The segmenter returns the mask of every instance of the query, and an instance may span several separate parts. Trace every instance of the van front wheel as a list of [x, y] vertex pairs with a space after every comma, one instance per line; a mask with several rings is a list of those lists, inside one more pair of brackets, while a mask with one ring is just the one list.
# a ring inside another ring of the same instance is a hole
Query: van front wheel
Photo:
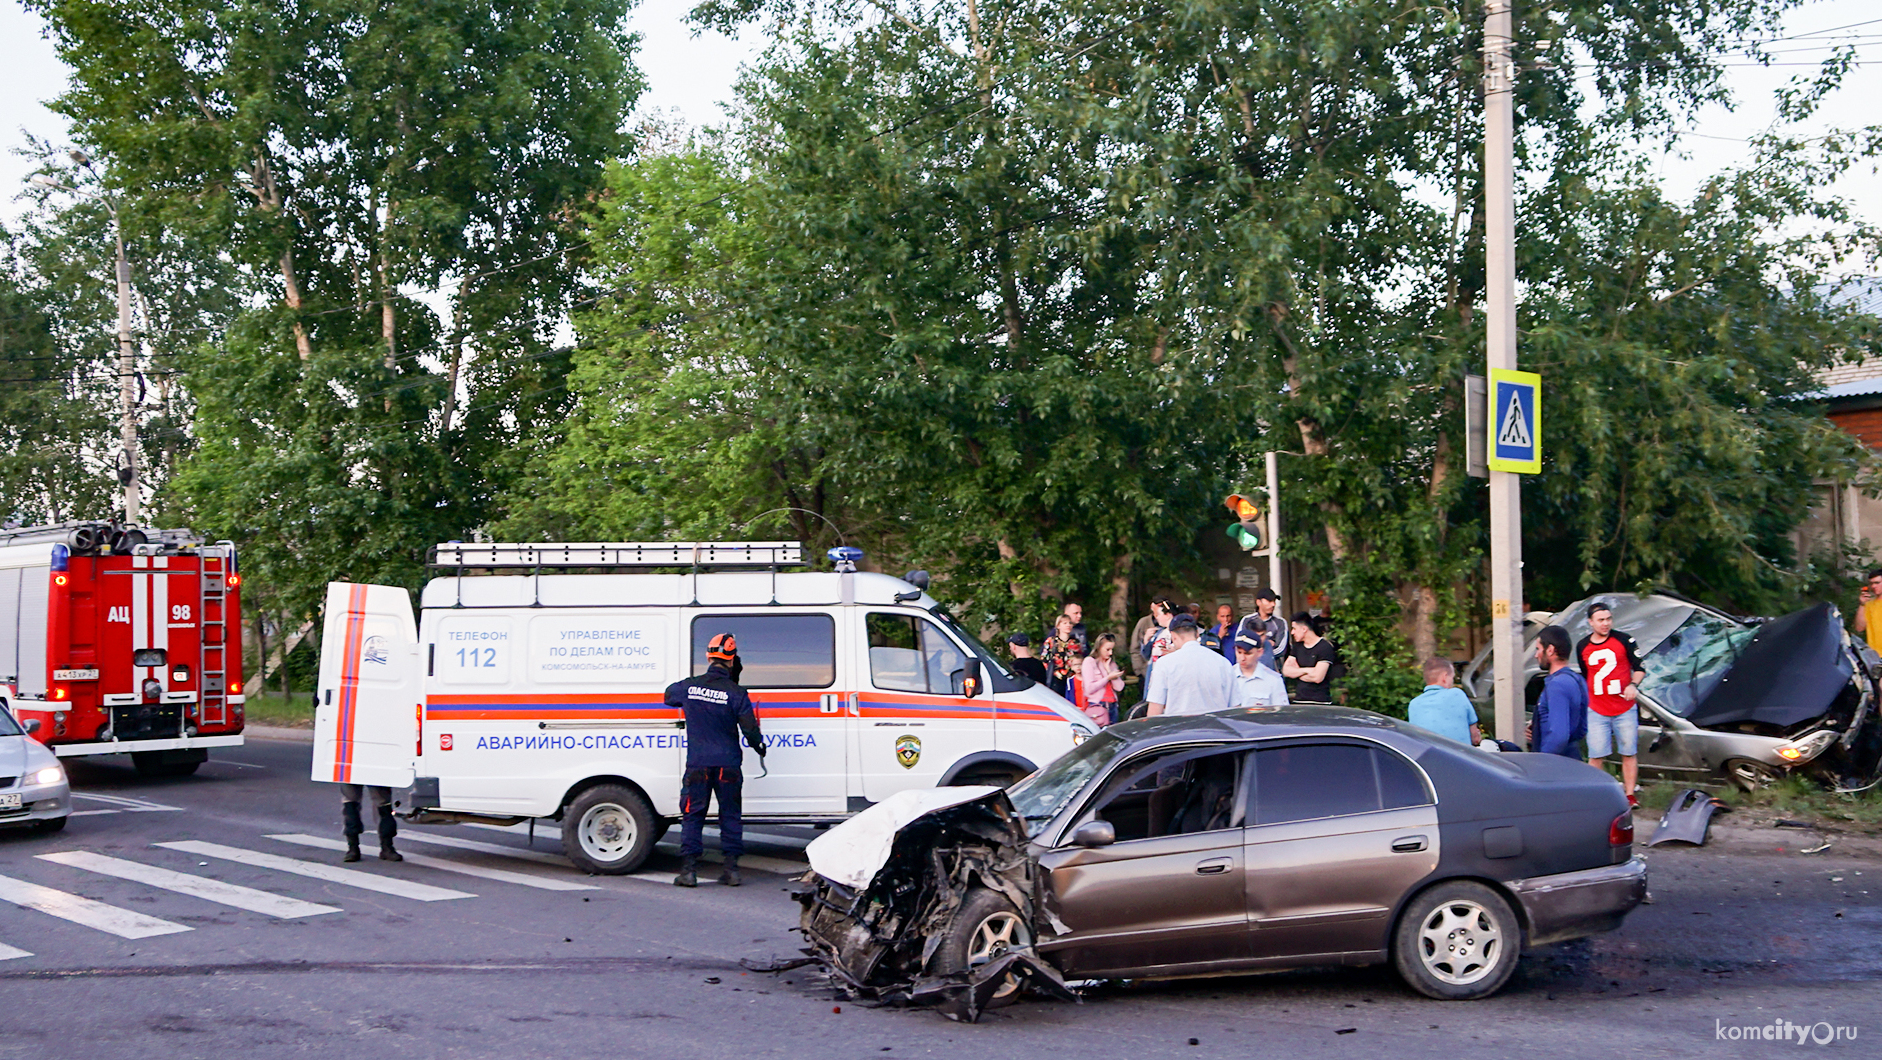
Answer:
[[603, 875], [620, 875], [635, 872], [647, 861], [661, 830], [658, 819], [644, 797], [634, 790], [620, 785], [604, 784], [585, 789], [571, 802], [564, 814], [562, 828], [565, 854], [580, 868], [589, 873]]

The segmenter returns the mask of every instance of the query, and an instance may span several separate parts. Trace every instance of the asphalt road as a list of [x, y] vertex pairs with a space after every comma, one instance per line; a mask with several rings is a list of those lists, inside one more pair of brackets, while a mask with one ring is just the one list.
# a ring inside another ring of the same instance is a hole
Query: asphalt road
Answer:
[[[308, 745], [257, 740], [215, 756], [194, 778], [150, 782], [105, 759], [72, 764], [79, 816], [58, 836], [0, 835], [0, 1059], [223, 1057], [895, 1057], [1179, 1057], [1772, 1056], [1822, 1049], [1876, 1056], [1882, 1016], [1882, 861], [1827, 854], [1726, 855], [1707, 850], [1653, 853], [1653, 896], [1619, 933], [1531, 952], [1506, 991], [1484, 1002], [1440, 1004], [1413, 996], [1382, 968], [1096, 987], [1080, 1005], [1031, 1001], [964, 1026], [927, 1011], [880, 1009], [836, 999], [808, 968], [774, 975], [748, 972], [739, 964], [797, 955], [796, 912], [777, 873], [748, 871], [743, 889], [670, 887], [676, 856], [664, 852], [641, 878], [586, 878], [559, 860], [559, 836], [539, 833], [532, 853], [523, 834], [462, 826], [407, 829], [400, 849], [498, 878], [412, 862], [347, 865], [373, 878], [319, 879], [287, 870], [297, 862], [339, 870], [338, 853], [275, 837], [338, 841], [338, 792], [307, 780]], [[1720, 1038], [1732, 1028], [1779, 1022], [1856, 1030], [1857, 1039], [1822, 1044]], [[780, 872], [801, 861], [805, 831], [764, 828], [752, 851]], [[497, 846], [497, 853], [419, 842], [421, 835]], [[208, 879], [251, 889], [212, 894]]]

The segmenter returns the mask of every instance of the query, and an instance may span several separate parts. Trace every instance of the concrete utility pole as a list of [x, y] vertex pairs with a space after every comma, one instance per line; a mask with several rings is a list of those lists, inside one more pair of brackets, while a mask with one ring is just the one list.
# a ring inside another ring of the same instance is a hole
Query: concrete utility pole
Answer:
[[[1512, 21], [1510, 0], [1490, 0], [1486, 13], [1484, 48], [1485, 70], [1486, 304], [1487, 364], [1490, 369], [1514, 369], [1518, 365], [1515, 305], [1513, 162], [1513, 92]], [[1510, 471], [1489, 471], [1492, 647], [1494, 676], [1495, 737], [1524, 745], [1523, 700], [1522, 578], [1520, 476]]]
[[112, 215], [116, 246], [116, 265], [119, 362], [120, 438], [122, 449], [122, 464], [118, 472], [123, 486], [123, 499], [126, 525], [137, 523], [141, 515], [141, 494], [137, 462], [138, 438], [136, 415], [135, 343], [131, 322], [131, 274], [121, 222], [116, 207], [106, 198], [106, 204]]

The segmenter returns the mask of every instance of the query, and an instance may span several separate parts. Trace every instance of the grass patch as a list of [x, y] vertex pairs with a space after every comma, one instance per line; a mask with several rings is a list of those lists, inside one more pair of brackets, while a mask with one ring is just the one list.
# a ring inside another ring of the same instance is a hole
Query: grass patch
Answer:
[[248, 695], [245, 705], [245, 720], [250, 724], [274, 727], [312, 729], [314, 716], [313, 696], [309, 693], [299, 693], [286, 697], [278, 693], [257, 693]]
[[1792, 775], [1749, 794], [1730, 783], [1697, 783], [1668, 780], [1643, 780], [1637, 793], [1643, 808], [1664, 812], [1678, 792], [1693, 786], [1718, 797], [1734, 811], [1731, 816], [1714, 819], [1748, 825], [1767, 825], [1778, 819], [1805, 821], [1837, 830], [1882, 835], [1882, 786], [1861, 793], [1841, 794], [1829, 791], [1812, 778]]

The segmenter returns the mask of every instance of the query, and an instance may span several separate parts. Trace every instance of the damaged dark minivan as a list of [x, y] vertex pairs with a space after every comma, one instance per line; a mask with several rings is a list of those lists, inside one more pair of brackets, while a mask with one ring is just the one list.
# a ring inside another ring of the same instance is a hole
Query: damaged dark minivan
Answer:
[[1508, 981], [1523, 948], [1612, 930], [1646, 895], [1646, 865], [1632, 854], [1632, 817], [1618, 783], [1580, 763], [1551, 755], [1488, 754], [1367, 711], [1299, 706], [1150, 719], [1112, 726], [1008, 790], [972, 788], [906, 792], [873, 807], [815, 840], [807, 851], [812, 867], [796, 889], [809, 946], [847, 993], [894, 1003], [935, 1003], [953, 1018], [970, 1020], [1028, 990], [1069, 998], [1080, 980], [1170, 978], [1310, 966], [1392, 964], [1411, 988], [1436, 999], [1488, 997]]
[[[1599, 600], [1612, 608], [1616, 629], [1634, 637], [1648, 676], [1640, 689], [1639, 765], [1643, 775], [1690, 781], [1721, 776], [1750, 791], [1792, 772], [1809, 773], [1831, 786], [1860, 786], [1875, 780], [1882, 767], [1882, 719], [1877, 716], [1877, 682], [1882, 660], [1865, 642], [1846, 633], [1838, 609], [1826, 602], [1763, 622], [1743, 620], [1670, 593], [1606, 594], [1581, 600], [1554, 614], [1534, 613], [1526, 619], [1526, 698], [1532, 709], [1543, 677], [1534, 659], [1535, 637], [1546, 624], [1562, 625], [1575, 643], [1588, 634], [1588, 607]], [[1494, 676], [1487, 647], [1460, 675], [1460, 684], [1474, 700], [1488, 703]]]

